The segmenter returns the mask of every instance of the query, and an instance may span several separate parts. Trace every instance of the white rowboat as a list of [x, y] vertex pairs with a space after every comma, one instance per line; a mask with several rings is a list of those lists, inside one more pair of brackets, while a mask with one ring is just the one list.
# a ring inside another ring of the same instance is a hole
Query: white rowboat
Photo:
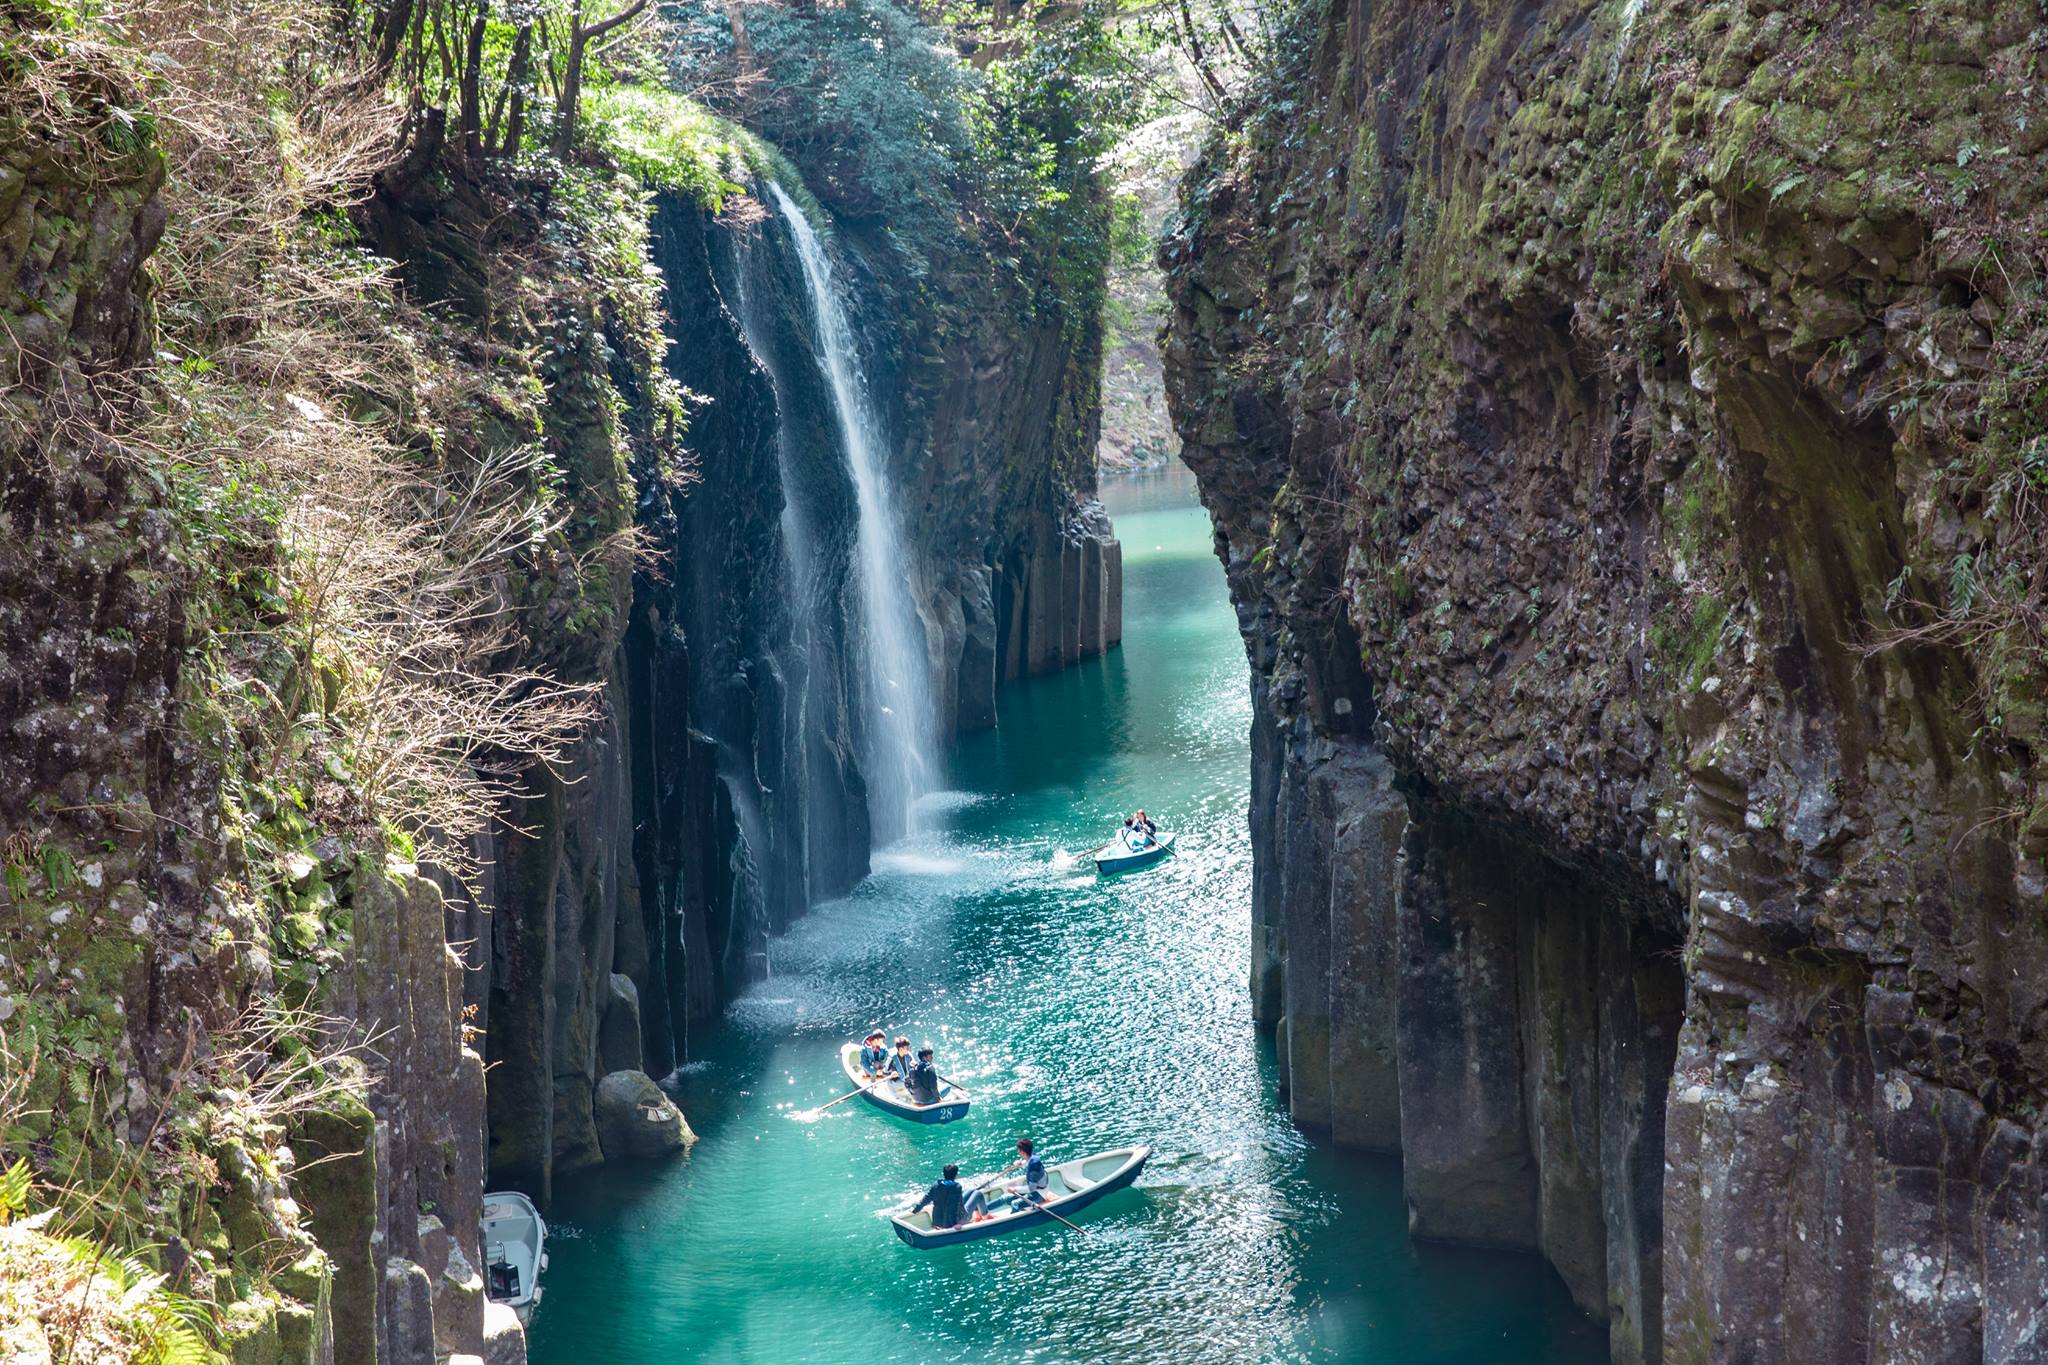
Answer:
[[927, 1105], [918, 1104], [899, 1080], [879, 1080], [861, 1070], [859, 1060], [860, 1044], [850, 1043], [841, 1048], [842, 1066], [850, 1082], [861, 1087], [863, 1098], [884, 1111], [920, 1124], [941, 1124], [965, 1117], [970, 1107], [970, 1098], [965, 1090], [941, 1082], [938, 1103]]
[[1110, 1150], [1047, 1167], [1048, 1196], [1042, 1204], [1029, 1202], [1019, 1196], [999, 1195], [991, 1203], [990, 1217], [949, 1228], [933, 1229], [929, 1209], [912, 1214], [892, 1215], [890, 1222], [898, 1238], [914, 1248], [925, 1249], [954, 1245], [1052, 1221], [1052, 1213], [1066, 1217], [1105, 1195], [1131, 1185], [1153, 1152], [1147, 1144]]
[[545, 1249], [546, 1225], [535, 1205], [522, 1192], [486, 1192], [482, 1208], [481, 1235], [487, 1296], [511, 1306], [524, 1324], [542, 1297], [538, 1279], [549, 1263]]

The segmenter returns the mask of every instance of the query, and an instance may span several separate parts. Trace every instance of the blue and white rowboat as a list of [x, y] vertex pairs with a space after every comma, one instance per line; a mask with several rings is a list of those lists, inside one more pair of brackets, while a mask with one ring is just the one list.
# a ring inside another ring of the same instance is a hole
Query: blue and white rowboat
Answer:
[[1139, 848], [1132, 848], [1122, 832], [1107, 844], [1088, 855], [1094, 861], [1099, 873], [1112, 874], [1136, 870], [1153, 865], [1170, 854], [1176, 836], [1172, 833], [1161, 833]]
[[970, 1104], [970, 1096], [964, 1090], [941, 1082], [938, 1103], [927, 1105], [918, 1104], [899, 1080], [878, 1080], [861, 1069], [859, 1060], [860, 1044], [850, 1043], [843, 1046], [841, 1052], [842, 1067], [851, 1083], [862, 1088], [863, 1097], [877, 1108], [913, 1122], [924, 1124], [940, 1124], [966, 1117]]
[[930, 1249], [967, 1242], [1053, 1221], [1047, 1209], [1065, 1218], [1101, 1197], [1131, 1185], [1152, 1154], [1151, 1146], [1141, 1145], [1109, 1150], [1048, 1167], [1048, 1197], [1042, 1205], [1009, 1196], [1000, 1196], [985, 1219], [946, 1229], [933, 1229], [929, 1209], [912, 1214], [891, 1215], [891, 1225], [898, 1238], [916, 1249]]

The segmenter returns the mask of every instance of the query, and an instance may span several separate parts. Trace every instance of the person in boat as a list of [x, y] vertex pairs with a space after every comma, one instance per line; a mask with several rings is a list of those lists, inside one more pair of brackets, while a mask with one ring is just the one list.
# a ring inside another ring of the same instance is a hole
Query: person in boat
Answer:
[[1133, 851], [1139, 851], [1150, 846], [1156, 838], [1157, 832], [1156, 824], [1150, 819], [1144, 809], [1140, 808], [1124, 823], [1127, 843]]
[[914, 1059], [910, 1051], [910, 1039], [906, 1036], [898, 1036], [894, 1042], [894, 1053], [885, 1060], [880, 1073], [900, 1083], [907, 1085], [910, 1073], [914, 1066]]
[[888, 1064], [890, 1053], [885, 1045], [886, 1035], [881, 1029], [874, 1029], [865, 1037], [859, 1056], [862, 1071], [867, 1077], [879, 1077]]
[[931, 1209], [931, 1224], [934, 1229], [954, 1228], [972, 1219], [979, 1210], [982, 1198], [979, 1192], [966, 1192], [958, 1181], [958, 1164], [947, 1163], [943, 1168], [941, 1179], [933, 1183], [926, 1193], [910, 1210], [913, 1215], [929, 1205]]
[[928, 1041], [918, 1052], [915, 1062], [911, 1066], [904, 1083], [913, 1100], [920, 1105], [929, 1105], [938, 1103], [940, 1080], [933, 1061], [934, 1050]]
[[1035, 1153], [1033, 1141], [1027, 1137], [1019, 1140], [1017, 1144], [1019, 1159], [1024, 1168], [1021, 1184], [1013, 1183], [1012, 1188], [1021, 1194], [1032, 1203], [1044, 1203], [1049, 1193], [1049, 1177], [1043, 1160]]

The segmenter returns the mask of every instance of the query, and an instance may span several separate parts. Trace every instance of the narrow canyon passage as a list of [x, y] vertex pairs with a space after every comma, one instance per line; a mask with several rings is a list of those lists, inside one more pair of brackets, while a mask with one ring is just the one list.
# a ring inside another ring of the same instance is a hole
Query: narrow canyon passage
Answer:
[[[1582, 1319], [1549, 1266], [1536, 1259], [1409, 1244], [1398, 1162], [1336, 1154], [1298, 1134], [1277, 1102], [1271, 1046], [1255, 1032], [1248, 993], [1247, 666], [1204, 514], [1179, 468], [1104, 490], [1126, 552], [1126, 636], [1120, 652], [1004, 691], [999, 730], [966, 738], [949, 757], [948, 790], [926, 802], [927, 832], [876, 856], [874, 873], [845, 900], [822, 906], [771, 946], [773, 977], [747, 991], [678, 1077], [678, 1094], [702, 1139], [688, 1158], [669, 1167], [613, 1167], [557, 1185], [546, 1300], [533, 1321], [533, 1357], [543, 1365], [673, 1361], [1089, 1360], [1140, 1361], [1592, 1362], [1605, 1359], [1604, 1330]], [[960, 1249], [915, 1253], [892, 1238], [880, 1215], [954, 1159], [968, 1172], [993, 1170], [1025, 1133], [1055, 1160], [1119, 1143], [1149, 1141], [1158, 1151], [1140, 1186], [1089, 1211], [1084, 1235], [1051, 1226]], [[872, 1022], [936, 1043], [940, 1065], [979, 1100], [966, 1122], [917, 1130], [850, 1103], [807, 1122], [796, 1114], [841, 1092], [836, 1043]], [[1141, 802], [1181, 834], [1183, 853], [1157, 871], [1104, 883], [1077, 860], [1120, 811]]]

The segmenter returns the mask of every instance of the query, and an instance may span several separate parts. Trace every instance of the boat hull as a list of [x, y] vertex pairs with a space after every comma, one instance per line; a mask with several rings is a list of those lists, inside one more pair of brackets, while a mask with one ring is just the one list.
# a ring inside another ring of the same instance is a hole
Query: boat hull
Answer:
[[1113, 875], [1154, 866], [1171, 853], [1176, 835], [1170, 833], [1161, 835], [1153, 846], [1136, 852], [1130, 852], [1114, 842], [1095, 851], [1091, 856], [1100, 874]]
[[[532, 1201], [521, 1192], [487, 1192], [483, 1200], [480, 1241], [485, 1261], [486, 1297], [511, 1307], [523, 1325], [528, 1322], [543, 1293], [539, 1281], [548, 1264], [545, 1221]], [[499, 1279], [509, 1275], [509, 1282], [501, 1286]]]
[[966, 1092], [955, 1087], [943, 1088], [938, 1104], [920, 1105], [910, 1099], [899, 1083], [874, 1083], [862, 1073], [858, 1061], [859, 1046], [847, 1043], [841, 1050], [842, 1068], [851, 1084], [862, 1087], [862, 1098], [874, 1107], [894, 1116], [914, 1123], [929, 1125], [952, 1122], [967, 1116], [972, 1101]]
[[1070, 1166], [1081, 1166], [1121, 1152], [1126, 1157], [1115, 1172], [1081, 1190], [1049, 1201], [1044, 1207], [1004, 1215], [950, 1229], [923, 1229], [899, 1215], [891, 1218], [892, 1229], [900, 1240], [915, 1249], [926, 1250], [966, 1243], [1053, 1222], [1052, 1212], [1066, 1218], [1105, 1196], [1130, 1186], [1148, 1162], [1153, 1149], [1143, 1145], [1086, 1158]]

